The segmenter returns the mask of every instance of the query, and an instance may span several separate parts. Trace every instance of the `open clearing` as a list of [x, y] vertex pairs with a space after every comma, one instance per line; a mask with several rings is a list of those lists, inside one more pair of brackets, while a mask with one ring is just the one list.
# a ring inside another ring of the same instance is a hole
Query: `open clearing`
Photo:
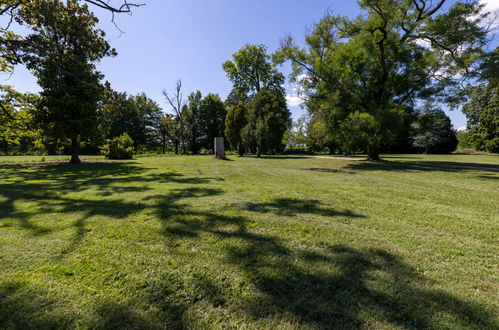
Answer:
[[[385, 157], [388, 162], [374, 163], [353, 160], [294, 157], [235, 158], [233, 162], [215, 161], [207, 156], [142, 158], [124, 162], [104, 162], [97, 158], [80, 166], [61, 164], [0, 165], [0, 328], [205, 328], [415, 328], [498, 329], [499, 256], [499, 173], [453, 167], [434, 167], [424, 162], [499, 169], [499, 156], [484, 155], [423, 156], [419, 155], [393, 155]], [[40, 158], [3, 157], [0, 162], [33, 161]]]

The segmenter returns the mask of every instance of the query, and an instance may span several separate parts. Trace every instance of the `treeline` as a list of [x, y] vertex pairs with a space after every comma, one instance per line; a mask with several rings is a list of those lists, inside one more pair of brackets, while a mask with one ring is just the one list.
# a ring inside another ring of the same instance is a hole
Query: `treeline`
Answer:
[[[454, 151], [458, 142], [450, 120], [440, 108], [446, 105], [452, 108], [461, 108], [468, 118], [468, 132], [459, 134], [460, 145], [493, 152], [499, 152], [498, 50], [487, 52], [489, 30], [482, 23], [489, 17], [480, 1], [456, 2], [444, 11], [444, 0], [437, 3], [406, 1], [363, 1], [358, 4], [364, 15], [352, 19], [328, 13], [309, 30], [303, 47], [296, 44], [291, 37], [285, 38], [275, 54], [269, 54], [265, 45], [246, 45], [222, 66], [233, 86], [232, 91], [224, 102], [217, 94], [202, 95], [199, 91], [191, 93], [184, 99], [180, 80], [171, 92], [164, 90], [166, 111], [144, 94], [130, 95], [113, 90], [95, 66], [101, 59], [118, 54], [105, 39], [105, 33], [95, 27], [98, 21], [85, 0], [29, 0], [0, 4], [0, 15], [9, 15], [12, 22], [23, 26], [27, 33], [22, 36], [5, 29], [0, 34], [0, 72], [10, 72], [15, 65], [23, 64], [35, 75], [42, 91], [39, 95], [18, 92], [12, 87], [2, 85], [0, 96], [0, 140], [4, 153], [72, 153], [71, 162], [79, 163], [79, 154], [122, 149], [118, 154], [128, 155], [132, 152], [170, 152], [186, 154], [212, 153], [214, 136], [225, 136], [229, 148], [242, 155], [246, 153], [262, 154], [287, 152], [367, 153], [369, 160], [378, 160], [381, 152], [423, 152], [446, 153]], [[286, 62], [292, 64], [290, 78], [308, 114], [292, 125], [286, 102], [285, 79], [277, 66]]]

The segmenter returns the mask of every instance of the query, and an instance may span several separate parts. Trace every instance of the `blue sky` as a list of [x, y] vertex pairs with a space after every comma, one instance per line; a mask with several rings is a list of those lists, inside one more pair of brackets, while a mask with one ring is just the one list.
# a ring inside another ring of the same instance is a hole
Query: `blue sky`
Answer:
[[[126, 91], [131, 94], [143, 92], [156, 101], [166, 110], [168, 109], [161, 93], [162, 89], [171, 90], [178, 79], [182, 79], [185, 95], [198, 89], [204, 94], [217, 93], [224, 99], [231, 89], [231, 85], [222, 69], [222, 63], [231, 58], [232, 54], [249, 42], [268, 45], [270, 53], [278, 48], [281, 39], [287, 35], [292, 35], [297, 41], [301, 42], [308, 28], [321, 18], [328, 9], [336, 13], [353, 16], [359, 13], [356, 2], [352, 0], [314, 0], [310, 1], [296, 0], [162, 0], [142, 0], [147, 6], [135, 9], [133, 15], [120, 15], [115, 19], [123, 34], [112, 24], [109, 13], [96, 11], [101, 20], [100, 27], [106, 31], [109, 42], [119, 53], [118, 57], [104, 59], [99, 67], [115, 90]], [[14, 85], [19, 91], [39, 91], [36, 81], [25, 69], [17, 68], [13, 75], [0, 77], [2, 84]], [[467, 119], [458, 111], [448, 112], [456, 128], [464, 126]], [[306, 111], [289, 103], [295, 120]], [[492, 10], [499, 8], [499, 0], [486, 0], [488, 8]], [[289, 71], [289, 67], [285, 65], [281, 69], [286, 75]], [[496, 37], [494, 44], [498, 44]]]

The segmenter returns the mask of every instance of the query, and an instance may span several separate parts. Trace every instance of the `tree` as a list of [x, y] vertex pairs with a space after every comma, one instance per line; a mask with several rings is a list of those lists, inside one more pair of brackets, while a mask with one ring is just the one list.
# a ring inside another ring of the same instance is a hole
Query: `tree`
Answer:
[[308, 125], [308, 119], [306, 116], [302, 116], [295, 122], [293, 122], [292, 127], [285, 134], [286, 146], [290, 148], [305, 148], [307, 145], [309, 140], [307, 127]]
[[200, 116], [202, 104], [202, 95], [200, 91], [196, 91], [198, 92], [192, 93], [188, 96], [188, 102], [185, 107], [184, 114], [186, 126], [187, 133], [187, 137], [189, 141], [189, 148], [192, 154], [199, 154], [199, 149], [200, 141], [203, 134], [202, 129], [202, 125]]
[[235, 88], [233, 88], [229, 94], [224, 102], [225, 107], [229, 107], [237, 105], [240, 103], [246, 104], [246, 106], [249, 102], [249, 98], [244, 92], [239, 89]]
[[253, 98], [249, 105], [247, 115], [247, 124], [244, 128], [242, 134], [244, 143], [250, 147], [253, 145], [256, 150], [257, 156], [260, 157], [262, 153], [281, 151], [284, 148], [282, 142], [284, 133], [290, 126], [290, 112], [288, 111], [285, 98], [281, 92], [262, 89]]
[[203, 134], [203, 138], [200, 145], [209, 150], [213, 150], [215, 137], [224, 137], [226, 110], [224, 104], [218, 95], [210, 93], [202, 99], [200, 110], [200, 123]]
[[462, 106], [462, 110], [468, 119], [467, 128], [467, 134], [468, 142], [472, 144], [479, 150], [483, 150], [491, 152], [499, 153], [499, 47], [497, 47], [490, 55], [484, 66], [484, 73], [483, 78], [489, 82], [487, 84], [483, 83], [468, 89], [468, 102]]
[[242, 129], [246, 126], [247, 122], [246, 118], [247, 112], [247, 106], [241, 102], [237, 104], [229, 107], [225, 119], [225, 128], [224, 132], [227, 139], [231, 147], [237, 149], [240, 156], [243, 156], [245, 151], [244, 148], [242, 136]]
[[237, 91], [245, 95], [258, 93], [261, 89], [276, 90], [284, 93], [282, 86], [284, 82], [284, 76], [280, 73], [272, 62], [270, 57], [267, 53], [267, 47], [263, 45], [254, 45], [248, 44], [233, 55], [233, 61], [227, 61], [223, 64], [223, 68]]
[[[176, 126], [175, 132], [177, 137], [178, 143], [182, 146], [184, 154], [187, 154], [187, 126], [186, 115], [187, 107], [184, 103], [182, 91], [182, 84], [181, 80], [177, 80], [175, 91], [171, 94], [164, 90], [162, 92], [174, 113], [174, 117], [176, 122]], [[178, 149], [176, 146], [176, 154], [178, 154]]]
[[425, 153], [439, 153], [443, 154], [452, 152], [456, 149], [458, 142], [456, 134], [452, 128], [451, 119], [440, 109], [431, 108], [428, 104], [418, 115], [416, 120], [412, 125], [413, 134], [412, 135], [413, 145], [421, 150]]
[[2, 142], [4, 154], [8, 155], [9, 145], [13, 144], [17, 145], [27, 138], [32, 140], [36, 138], [38, 132], [32, 128], [32, 118], [33, 110], [39, 100], [37, 95], [30, 93], [22, 93], [18, 92], [11, 86], [0, 85], [0, 141]]
[[307, 109], [313, 114], [319, 112], [326, 125], [328, 134], [335, 138], [340, 137], [344, 146], [352, 143], [342, 133], [353, 130], [357, 124], [356, 132], [364, 131], [365, 135], [361, 140], [370, 160], [378, 160], [382, 145], [394, 140], [398, 134], [408, 110], [419, 101], [428, 98], [439, 98], [446, 102], [451, 89], [456, 87], [458, 82], [473, 78], [478, 69], [484, 46], [487, 42], [487, 30], [479, 25], [486, 15], [480, 12], [483, 7], [478, 1], [456, 2], [445, 13], [442, 8], [446, 0], [434, 2], [427, 0], [402, 1], [388, 0], [361, 0], [359, 4], [364, 13], [353, 19], [327, 14], [306, 37], [306, 48], [297, 47], [291, 38], [284, 40], [280, 49], [275, 55], [274, 60], [281, 63], [290, 59], [293, 68], [292, 79], [299, 85], [301, 93], [305, 96]]
[[[0, 72], [10, 72], [14, 66], [23, 62], [23, 57], [30, 54], [35, 54], [38, 45], [30, 43], [29, 39], [23, 38], [19, 35], [15, 33], [13, 27], [14, 23], [22, 25], [24, 30], [34, 28], [31, 21], [24, 16], [24, 12], [28, 11], [34, 16], [41, 15], [44, 8], [38, 5], [42, 2], [52, 2], [55, 0], [3, 0], [0, 4], [0, 18], [4, 18], [6, 23], [5, 27], [0, 28]], [[130, 2], [126, 0], [117, 1], [113, 2], [104, 0], [75, 0], [75, 4], [83, 6], [91, 5], [98, 8], [103, 9], [111, 13], [111, 19], [114, 24], [115, 14], [127, 13], [131, 13], [133, 9], [145, 5], [141, 3]]]
[[100, 108], [100, 118], [99, 123], [105, 139], [111, 139], [126, 133], [133, 139], [135, 151], [141, 148], [153, 148], [158, 145], [158, 136], [162, 115], [162, 111], [158, 104], [149, 98], [143, 93], [133, 96], [129, 96], [125, 93], [119, 93], [112, 90], [107, 90], [104, 94], [104, 99]]
[[179, 154], [179, 143], [177, 129], [178, 131], [178, 126], [173, 114], [163, 114], [163, 115], [160, 121], [159, 135], [162, 149], [162, 153], [165, 154], [167, 144], [169, 143], [173, 144], [174, 148], [175, 154]]
[[42, 87], [41, 100], [35, 119], [51, 137], [71, 139], [71, 163], [80, 163], [79, 156], [79, 142], [95, 133], [97, 121], [97, 104], [101, 96], [102, 88], [100, 81], [102, 76], [95, 68], [95, 63], [105, 56], [113, 56], [115, 52], [104, 39], [104, 32], [94, 27], [98, 22], [96, 17], [84, 6], [79, 5], [77, 0], [69, 0], [65, 2], [56, 0], [50, 1], [33, 1], [22, 7], [19, 14], [22, 20], [31, 23], [34, 32], [26, 37], [27, 45], [34, 45], [22, 60], [38, 79], [38, 84]]

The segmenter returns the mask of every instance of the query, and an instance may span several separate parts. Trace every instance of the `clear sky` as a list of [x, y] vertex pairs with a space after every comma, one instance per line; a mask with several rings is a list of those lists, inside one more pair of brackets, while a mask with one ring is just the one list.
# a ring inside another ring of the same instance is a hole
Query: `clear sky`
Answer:
[[[138, 0], [148, 5], [135, 9], [132, 15], [121, 15], [116, 18], [116, 22], [123, 34], [112, 24], [110, 14], [106, 12], [96, 11], [101, 21], [100, 27], [107, 32], [107, 37], [110, 43], [119, 52], [117, 57], [104, 59], [99, 67], [114, 89], [132, 94], [143, 92], [156, 101], [167, 111], [169, 110], [161, 93], [162, 89], [171, 90], [178, 79], [182, 79], [185, 95], [198, 89], [204, 94], [217, 93], [224, 99], [232, 88], [222, 69], [222, 63], [231, 58], [232, 54], [249, 42], [268, 45], [270, 53], [278, 48], [281, 39], [287, 35], [292, 35], [298, 42], [302, 42], [307, 29], [315, 22], [319, 20], [328, 9], [335, 13], [354, 16], [359, 13], [356, 1], [352, 0], [206, 0]], [[26, 70], [18, 67], [13, 75], [0, 77], [0, 83], [13, 85], [20, 91], [39, 91], [36, 81]], [[458, 111], [447, 112], [456, 128], [464, 126], [467, 119]], [[296, 100], [292, 98], [292, 90], [289, 85], [289, 104], [295, 120], [305, 112], [296, 105]], [[487, 7], [490, 11], [499, 9], [499, 0], [486, 0]], [[282, 70], [286, 75], [289, 71], [289, 66], [282, 66]], [[494, 38], [493, 45], [498, 45], [498, 38]], [[118, 4], [119, 0], [110, 1]]]

